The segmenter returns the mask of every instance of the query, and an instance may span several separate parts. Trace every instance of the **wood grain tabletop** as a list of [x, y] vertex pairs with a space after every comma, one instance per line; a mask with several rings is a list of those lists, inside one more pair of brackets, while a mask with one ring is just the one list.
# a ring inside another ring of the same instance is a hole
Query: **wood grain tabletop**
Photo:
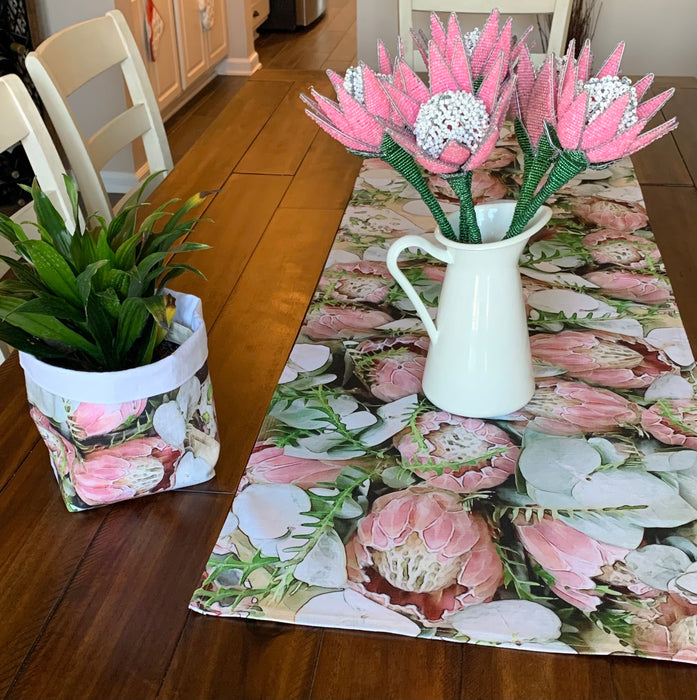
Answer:
[[[632, 658], [551, 655], [374, 634], [205, 617], [186, 609], [224, 520], [258, 430], [330, 248], [361, 163], [306, 119], [298, 95], [312, 85], [329, 95], [329, 81], [321, 72], [265, 69], [255, 74], [223, 109], [154, 195], [154, 204], [202, 190], [213, 190], [199, 214], [205, 217], [191, 236], [214, 247], [192, 260], [209, 278], [182, 280], [178, 288], [202, 297], [209, 334], [210, 366], [223, 442], [215, 479], [206, 484], [77, 514], [65, 510], [45, 450], [29, 417], [22, 373], [14, 354], [0, 370], [0, 698], [175, 699], [277, 698], [290, 699], [564, 698], [671, 699], [697, 698], [694, 666]], [[661, 78], [656, 84], [678, 86], [663, 117], [678, 116], [680, 128], [633, 158], [653, 227], [694, 349], [697, 342], [697, 78]]]

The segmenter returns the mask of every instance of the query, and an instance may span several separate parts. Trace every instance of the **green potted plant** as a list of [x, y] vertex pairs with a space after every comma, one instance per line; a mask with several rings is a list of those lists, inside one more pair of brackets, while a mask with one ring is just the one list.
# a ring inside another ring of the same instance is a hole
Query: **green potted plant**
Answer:
[[[202, 273], [189, 265], [171, 260], [176, 254], [205, 249], [207, 245], [182, 240], [199, 220], [186, 215], [203, 201], [203, 195], [194, 195], [173, 212], [166, 210], [171, 201], [152, 211], [138, 225], [137, 216], [142, 208], [142, 188], [109, 225], [97, 215], [70, 231], [48, 198], [35, 182], [31, 189], [40, 239], [30, 239], [22, 226], [0, 214], [0, 234], [14, 246], [19, 258], [2, 257], [15, 277], [0, 281], [0, 339], [18, 350], [25, 375], [31, 415], [47, 447], [66, 506], [75, 511], [206, 481], [213, 476], [219, 445], [211, 385], [207, 367], [207, 338], [199, 298], [166, 289], [167, 283], [184, 272]], [[78, 194], [72, 179], [65, 177], [75, 219], [78, 223]]]

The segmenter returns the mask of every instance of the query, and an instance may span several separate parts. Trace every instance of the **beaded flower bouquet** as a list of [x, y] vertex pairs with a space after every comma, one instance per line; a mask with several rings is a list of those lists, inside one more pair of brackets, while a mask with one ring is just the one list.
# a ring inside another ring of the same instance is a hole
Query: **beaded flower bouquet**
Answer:
[[[380, 73], [364, 65], [349, 69], [343, 78], [329, 70], [338, 103], [312, 91], [307, 113], [319, 126], [357, 155], [384, 160], [416, 189], [436, 221], [435, 240], [411, 235], [396, 241], [387, 258], [387, 267], [413, 303], [431, 340], [423, 384], [424, 393], [437, 407], [461, 415], [484, 418], [505, 415], [526, 405], [535, 388], [517, 260], [528, 240], [545, 225], [552, 212], [543, 204], [568, 182], [588, 169], [601, 170], [647, 145], [678, 126], [674, 118], [646, 132], [648, 122], [672, 96], [672, 89], [642, 102], [654, 76], [648, 75], [635, 84], [618, 74], [624, 47], [621, 43], [592, 78], [590, 42], [586, 42], [577, 58], [572, 40], [563, 59], [550, 54], [538, 71], [534, 66], [526, 42], [529, 31], [515, 44], [510, 18], [500, 30], [498, 11], [492, 12], [481, 32], [477, 29], [463, 35], [454, 12], [445, 28], [435, 13], [431, 17], [431, 37], [412, 35], [428, 69], [427, 84], [408, 64], [402, 51], [393, 64], [383, 44], [378, 45]], [[472, 195], [473, 172], [488, 165], [509, 111], [514, 116], [514, 132], [524, 162], [519, 198], [476, 207]], [[397, 265], [398, 254], [406, 248], [420, 248], [448, 265], [435, 325], [419, 296]], [[459, 211], [448, 217], [429, 186], [428, 173], [446, 180], [459, 204]]]

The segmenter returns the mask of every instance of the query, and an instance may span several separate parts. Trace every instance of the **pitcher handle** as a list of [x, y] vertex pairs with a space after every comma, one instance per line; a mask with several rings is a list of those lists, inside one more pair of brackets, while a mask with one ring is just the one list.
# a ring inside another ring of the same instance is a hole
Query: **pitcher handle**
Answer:
[[446, 249], [419, 235], [406, 235], [394, 241], [388, 250], [386, 260], [388, 269], [414, 306], [417, 313], [423, 323], [432, 342], [436, 342], [438, 334], [435, 324], [431, 318], [425, 305], [411, 284], [398, 266], [398, 259], [401, 252], [408, 247], [416, 247], [422, 249], [432, 256], [446, 263], [452, 263], [451, 253]]

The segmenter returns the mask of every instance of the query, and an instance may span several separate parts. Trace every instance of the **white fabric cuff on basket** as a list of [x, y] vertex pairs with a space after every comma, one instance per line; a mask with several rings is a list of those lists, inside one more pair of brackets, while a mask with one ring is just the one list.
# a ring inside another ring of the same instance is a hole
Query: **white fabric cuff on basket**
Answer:
[[202, 312], [201, 300], [196, 296], [168, 290], [164, 290], [176, 298], [176, 310], [174, 320], [190, 328], [193, 332], [190, 338], [180, 346], [169, 356], [149, 365], [113, 372], [84, 372], [57, 367], [46, 363], [24, 352], [19, 353], [20, 363], [26, 375], [44, 389], [56, 395], [82, 402], [105, 404], [116, 404], [162, 394], [179, 388], [201, 368], [208, 356], [206, 330]]

